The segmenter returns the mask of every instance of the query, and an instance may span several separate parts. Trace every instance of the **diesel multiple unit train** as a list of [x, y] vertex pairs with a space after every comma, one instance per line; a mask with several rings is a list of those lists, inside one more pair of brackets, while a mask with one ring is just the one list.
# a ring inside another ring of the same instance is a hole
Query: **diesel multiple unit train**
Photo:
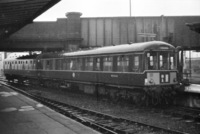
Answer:
[[4, 60], [4, 73], [7, 80], [11, 81], [16, 79], [20, 82], [28, 81], [33, 84], [38, 85], [42, 85], [48, 87], [53, 87], [57, 88], [62, 87], [77, 87], [73, 89], [90, 94], [96, 94], [113, 98], [120, 98], [132, 100], [134, 102], [138, 102], [142, 100], [149, 100], [154, 103], [159, 103], [164, 100], [165, 102], [169, 97], [174, 95], [179, 87], [177, 64], [177, 52], [174, 46], [164, 42], [158, 41], [151, 41], [149, 42], [127, 44], [90, 49], [91, 50], [81, 50], [73, 52], [47, 53], [36, 55], [20, 57], [12, 60]]

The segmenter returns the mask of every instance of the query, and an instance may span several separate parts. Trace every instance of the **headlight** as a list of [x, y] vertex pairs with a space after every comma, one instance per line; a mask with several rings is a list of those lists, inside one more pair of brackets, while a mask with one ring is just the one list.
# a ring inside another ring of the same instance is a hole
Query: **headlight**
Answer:
[[152, 79], [151, 79], [149, 80], [149, 84], [152, 84], [150, 85], [155, 84], [154, 80]]
[[155, 83], [153, 79], [151, 78], [150, 80], [146, 79], [145, 80], [145, 85], [154, 85]]

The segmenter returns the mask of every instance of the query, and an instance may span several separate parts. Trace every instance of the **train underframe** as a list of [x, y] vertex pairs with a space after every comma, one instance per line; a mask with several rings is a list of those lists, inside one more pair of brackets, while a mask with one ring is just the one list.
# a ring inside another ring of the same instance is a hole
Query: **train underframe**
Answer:
[[18, 83], [23, 83], [27, 81], [32, 85], [37, 86], [41, 86], [49, 88], [61, 89], [66, 90], [83, 93], [96, 96], [97, 99], [107, 99], [111, 100], [115, 102], [125, 102], [123, 101], [137, 105], [154, 105], [169, 104], [173, 103], [173, 101], [177, 93], [179, 87], [176, 85], [162, 86], [158, 86], [152, 85], [154, 86], [131, 87], [116, 85], [107, 85], [100, 83], [87, 83], [76, 81], [72, 81], [57, 79], [53, 79], [45, 78], [47, 79], [30, 78], [18, 76], [14, 75], [15, 76], [8, 76], [7, 74], [6, 78], [7, 80], [12, 81], [17, 80]]

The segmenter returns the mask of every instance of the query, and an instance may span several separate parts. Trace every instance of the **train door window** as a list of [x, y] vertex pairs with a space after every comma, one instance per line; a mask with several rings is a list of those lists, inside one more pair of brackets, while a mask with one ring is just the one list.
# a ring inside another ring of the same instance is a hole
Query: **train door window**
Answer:
[[167, 52], [160, 52], [159, 57], [159, 68], [162, 70], [168, 70], [169, 68], [169, 61], [168, 58], [169, 60], [168, 56], [169, 58], [169, 53]]
[[157, 57], [158, 53], [156, 52], [147, 52], [147, 66], [146, 64], [147, 68], [145, 69], [152, 70], [157, 70], [158, 68], [158, 55]]
[[94, 70], [96, 71], [100, 71], [101, 69], [100, 62], [100, 58], [98, 57], [99, 58], [94, 58]]
[[122, 56], [118, 56], [117, 59], [117, 71], [124, 72], [128, 72], [129, 66], [129, 57], [128, 56], [120, 55]]
[[103, 60], [103, 71], [112, 71], [113, 69], [113, 57], [104, 57]]
[[93, 71], [93, 58], [91, 57], [87, 57], [85, 60], [85, 70], [92, 71]]

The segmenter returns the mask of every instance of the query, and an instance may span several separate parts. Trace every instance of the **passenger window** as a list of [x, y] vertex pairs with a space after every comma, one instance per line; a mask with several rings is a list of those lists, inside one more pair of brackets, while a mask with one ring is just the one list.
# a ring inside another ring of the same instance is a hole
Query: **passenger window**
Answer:
[[70, 69], [73, 70], [79, 70], [79, 60], [77, 58], [73, 58], [70, 63]]
[[71, 58], [70, 62], [69, 67], [70, 65], [69, 70], [73, 70], [74, 64], [74, 62]]
[[128, 72], [129, 66], [129, 57], [127, 56], [125, 56], [121, 55], [123, 56], [118, 56], [117, 59], [117, 71], [124, 72]]
[[83, 59], [77, 59], [77, 70], [82, 70], [83, 63]]
[[113, 69], [113, 58], [111, 57], [104, 57], [103, 60], [103, 71], [112, 71]]
[[135, 72], [140, 72], [139, 65], [139, 56], [132, 56], [134, 57], [133, 60], [133, 66], [132, 71]]
[[33, 61], [33, 68], [31, 69], [35, 69], [36, 67], [36, 61]]
[[93, 58], [92, 57], [88, 57], [87, 59], [86, 57], [85, 66], [85, 70], [87, 70], [92, 71], [93, 69]]
[[56, 65], [55, 63], [56, 70], [62, 70], [62, 63], [61, 59], [56, 59]]
[[66, 59], [64, 63], [64, 67], [66, 70], [70, 70], [71, 60], [70, 59]]
[[100, 71], [101, 70], [100, 63], [100, 58], [95, 58], [95, 66], [94, 70], [96, 71]]
[[52, 66], [52, 61], [48, 60], [46, 60], [46, 70], [51, 70], [52, 69], [51, 64]]

